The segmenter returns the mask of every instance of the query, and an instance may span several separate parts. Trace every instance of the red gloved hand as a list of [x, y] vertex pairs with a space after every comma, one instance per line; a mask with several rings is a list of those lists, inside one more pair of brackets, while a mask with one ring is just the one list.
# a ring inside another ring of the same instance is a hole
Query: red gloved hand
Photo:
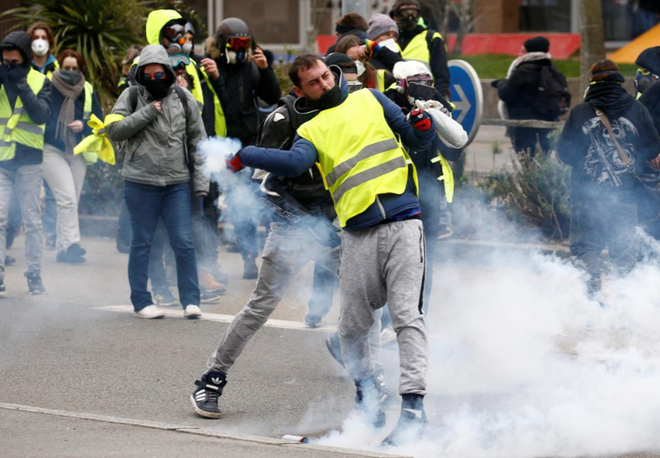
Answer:
[[432, 128], [432, 123], [431, 119], [428, 114], [421, 109], [417, 108], [410, 111], [410, 122], [414, 128], [420, 131], [427, 131]]
[[241, 170], [245, 167], [241, 161], [239, 156], [240, 150], [238, 152], [227, 157], [225, 161], [227, 168], [231, 171], [235, 173], [239, 172]]

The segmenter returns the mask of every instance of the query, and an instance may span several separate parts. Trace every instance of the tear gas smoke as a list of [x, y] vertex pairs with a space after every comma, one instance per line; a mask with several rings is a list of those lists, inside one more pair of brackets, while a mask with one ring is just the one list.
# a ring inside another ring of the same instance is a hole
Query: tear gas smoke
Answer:
[[[430, 425], [423, 439], [383, 451], [414, 457], [465, 457], [480, 458], [556, 456], [575, 456], [656, 450], [660, 448], [657, 426], [660, 422], [660, 307], [658, 243], [644, 236], [647, 259], [625, 278], [605, 276], [603, 290], [595, 300], [588, 298], [584, 274], [569, 261], [558, 257], [500, 252], [481, 258], [478, 265], [467, 266], [447, 260], [437, 266], [433, 295], [437, 306], [431, 306], [428, 323], [433, 333], [429, 339], [428, 393], [424, 401]], [[375, 449], [396, 424], [399, 407], [388, 414], [388, 424], [381, 430], [374, 430], [355, 412], [346, 419], [340, 429], [314, 441], [323, 445]], [[384, 351], [383, 357], [388, 377], [394, 380], [399, 374], [396, 348]], [[312, 429], [313, 425], [300, 424], [295, 430]]]

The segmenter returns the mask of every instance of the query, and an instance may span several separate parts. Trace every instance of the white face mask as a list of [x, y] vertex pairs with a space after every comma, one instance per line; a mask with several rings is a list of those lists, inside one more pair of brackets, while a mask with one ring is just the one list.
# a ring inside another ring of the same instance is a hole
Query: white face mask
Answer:
[[31, 42], [31, 48], [35, 55], [42, 57], [46, 55], [48, 53], [49, 49], [49, 44], [47, 40], [41, 39], [37, 39]]
[[362, 75], [366, 70], [365, 66], [364, 65], [361, 61], [357, 60], [354, 61], [354, 62], [357, 68], [357, 75], [358, 77]]
[[399, 47], [397, 46], [397, 42], [392, 38], [385, 40], [378, 43], [380, 47], [381, 46], [385, 47], [394, 52], [398, 54], [400, 53]]

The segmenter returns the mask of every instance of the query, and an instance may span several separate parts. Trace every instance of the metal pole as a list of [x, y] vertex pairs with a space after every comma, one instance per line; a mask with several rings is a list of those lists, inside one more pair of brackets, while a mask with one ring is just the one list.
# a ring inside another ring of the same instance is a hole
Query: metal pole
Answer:
[[342, 0], [342, 15], [344, 15], [351, 12], [355, 12], [366, 18], [367, 16], [367, 0]]

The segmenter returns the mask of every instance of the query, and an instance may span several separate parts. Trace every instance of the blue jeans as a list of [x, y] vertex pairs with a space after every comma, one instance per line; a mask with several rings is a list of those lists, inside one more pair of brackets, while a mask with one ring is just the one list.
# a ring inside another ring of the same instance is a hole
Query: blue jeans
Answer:
[[180, 302], [184, 308], [189, 305], [199, 305], [200, 299], [195, 252], [192, 240], [191, 227], [190, 191], [188, 183], [164, 186], [157, 186], [135, 183], [126, 181], [124, 191], [124, 198], [130, 215], [132, 234], [128, 271], [132, 303], [136, 312], [153, 303], [152, 297], [147, 289], [149, 260], [152, 242], [159, 218], [163, 221], [176, 259], [177, 269], [177, 278]]

